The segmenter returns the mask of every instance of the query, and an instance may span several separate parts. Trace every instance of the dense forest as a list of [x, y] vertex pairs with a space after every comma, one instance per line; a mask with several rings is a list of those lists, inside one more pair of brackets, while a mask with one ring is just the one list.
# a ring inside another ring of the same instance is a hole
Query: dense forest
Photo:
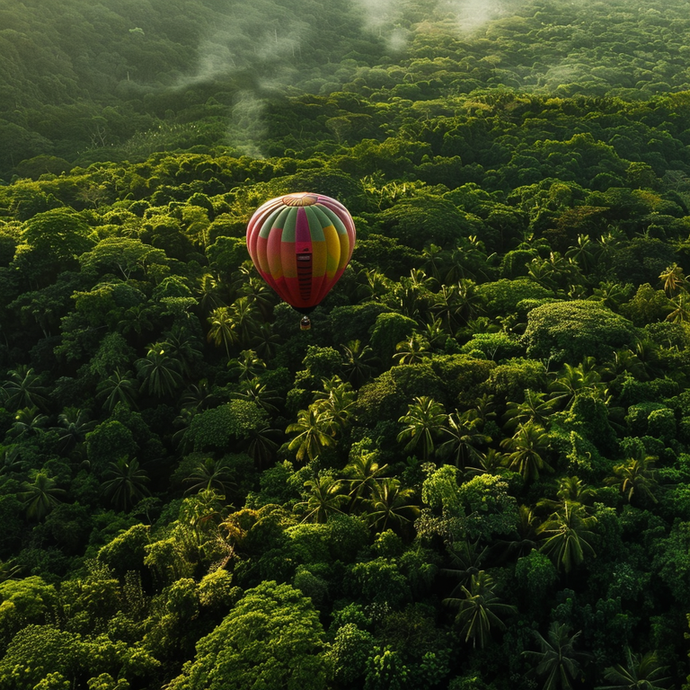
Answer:
[[[0, 0], [0, 534], [0, 690], [555, 690], [559, 688], [690, 688], [690, 224], [690, 3], [684, 0], [454, 2], [362, 0], [108, 0]], [[307, 190], [328, 194], [349, 207], [359, 235], [350, 266], [302, 332], [297, 315], [257, 275], [247, 254], [244, 230], [255, 208], [274, 196]]]

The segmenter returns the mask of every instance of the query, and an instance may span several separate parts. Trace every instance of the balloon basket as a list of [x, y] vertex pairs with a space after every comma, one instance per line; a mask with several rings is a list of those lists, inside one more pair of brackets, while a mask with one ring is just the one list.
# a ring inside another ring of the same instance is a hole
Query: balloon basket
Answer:
[[311, 329], [311, 321], [308, 316], [303, 316], [303, 317], [300, 321], [300, 330], [302, 331], [306, 331]]

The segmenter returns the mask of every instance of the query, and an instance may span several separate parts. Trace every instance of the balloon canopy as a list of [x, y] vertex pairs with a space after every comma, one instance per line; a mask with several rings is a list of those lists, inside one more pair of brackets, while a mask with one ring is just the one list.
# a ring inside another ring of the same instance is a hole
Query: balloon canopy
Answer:
[[281, 298], [302, 313], [308, 314], [322, 301], [344, 272], [353, 252], [356, 234], [353, 220], [346, 208], [336, 200], [324, 195], [304, 192], [290, 194], [267, 201], [253, 215], [247, 227], [247, 245], [250, 256], [259, 273]]

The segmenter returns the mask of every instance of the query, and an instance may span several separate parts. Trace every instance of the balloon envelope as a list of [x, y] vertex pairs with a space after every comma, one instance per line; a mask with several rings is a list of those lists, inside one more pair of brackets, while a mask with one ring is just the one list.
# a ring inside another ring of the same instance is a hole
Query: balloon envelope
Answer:
[[346, 208], [336, 200], [324, 195], [302, 192], [279, 197], [266, 202], [253, 215], [247, 227], [247, 247], [252, 260], [259, 273], [281, 298], [299, 311], [307, 314], [320, 303], [342, 275], [352, 255], [356, 235], [353, 220]]

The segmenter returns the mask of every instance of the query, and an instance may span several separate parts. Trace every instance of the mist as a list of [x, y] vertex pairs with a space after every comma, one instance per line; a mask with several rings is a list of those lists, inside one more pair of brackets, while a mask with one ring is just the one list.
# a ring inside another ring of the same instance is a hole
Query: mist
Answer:
[[[450, 18], [459, 35], [466, 36], [507, 12], [507, 2], [499, 0], [431, 0], [422, 7], [397, 0], [342, 0], [322, 7], [323, 12], [314, 13], [312, 4], [292, 0], [288, 6], [272, 0], [236, 0], [228, 4], [218, 23], [200, 40], [193, 68], [175, 82], [174, 90], [215, 81], [228, 81], [229, 89], [235, 94], [233, 104], [228, 106], [228, 143], [249, 155], [261, 155], [261, 143], [266, 131], [263, 119], [268, 99], [291, 92], [328, 93], [354, 77], [354, 67], [349, 74], [338, 67], [350, 48], [347, 42], [370, 44], [373, 61], [385, 54], [395, 59], [403, 54], [413, 35], [415, 24], [411, 17], [425, 16]], [[313, 65], [314, 50], [321, 56], [318, 66]]]
[[490, 21], [500, 16], [505, 13], [505, 6], [498, 0], [446, 0], [449, 11], [456, 16], [457, 28], [461, 34], [469, 34], [481, 28]]

